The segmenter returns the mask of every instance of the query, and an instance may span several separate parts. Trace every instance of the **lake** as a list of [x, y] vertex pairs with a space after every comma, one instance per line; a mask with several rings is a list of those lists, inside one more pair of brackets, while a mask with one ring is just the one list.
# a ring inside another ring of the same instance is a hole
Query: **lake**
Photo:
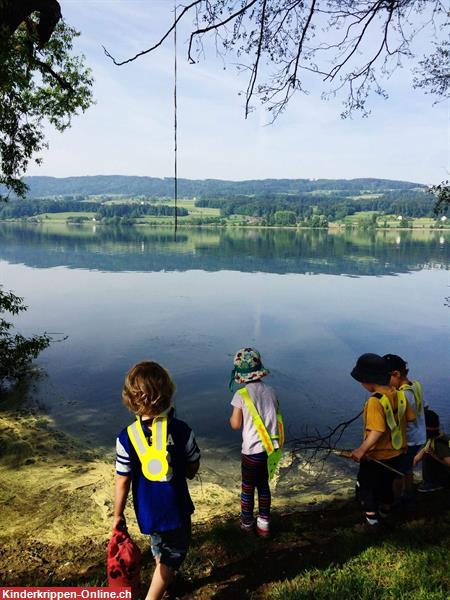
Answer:
[[[441, 416], [442, 424], [450, 431], [449, 384], [449, 263], [450, 231], [356, 231], [232, 229], [180, 229], [175, 239], [172, 231], [149, 228], [114, 229], [101, 226], [32, 225], [5, 223], [0, 225], [0, 279], [4, 288], [24, 297], [29, 310], [16, 320], [20, 331], [26, 335], [45, 331], [69, 336], [66, 340], [52, 345], [37, 361], [45, 372], [30, 394], [44, 405], [60, 427], [105, 448], [113, 447], [115, 435], [131, 418], [121, 403], [121, 388], [125, 374], [132, 364], [144, 358], [156, 359], [170, 371], [177, 384], [176, 403], [178, 415], [192, 425], [203, 446], [238, 453], [240, 435], [228, 428], [231, 394], [227, 388], [234, 352], [244, 345], [258, 348], [271, 375], [266, 379], [279, 393], [289, 438], [301, 435], [307, 429], [324, 429], [359, 413], [367, 393], [349, 375], [358, 355], [368, 352], [401, 354], [409, 363], [411, 376], [422, 380], [425, 399]], [[357, 421], [347, 433], [342, 445], [351, 445], [360, 438], [361, 426]]]

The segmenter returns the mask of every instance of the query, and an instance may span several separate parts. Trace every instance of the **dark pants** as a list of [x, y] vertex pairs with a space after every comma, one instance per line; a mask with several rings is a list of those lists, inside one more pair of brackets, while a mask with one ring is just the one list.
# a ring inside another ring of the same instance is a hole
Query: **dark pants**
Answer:
[[383, 465], [370, 460], [362, 460], [360, 466], [357, 478], [356, 495], [357, 499], [361, 504], [365, 512], [372, 512], [376, 513], [381, 505], [388, 505], [392, 504], [393, 498], [393, 482], [397, 475], [385, 467], [388, 466], [400, 471], [403, 459], [401, 455], [390, 459], [381, 461]]
[[450, 467], [444, 465], [431, 456], [426, 454], [425, 453], [422, 463], [422, 476], [424, 481], [428, 483], [438, 484], [446, 487], [450, 487]]
[[255, 487], [258, 492], [258, 511], [260, 516], [269, 519], [270, 514], [271, 496], [268, 478], [267, 456], [266, 451], [258, 454], [248, 455], [242, 454], [242, 481], [241, 504], [241, 518], [243, 523], [247, 524], [251, 524], [253, 520], [254, 500]]

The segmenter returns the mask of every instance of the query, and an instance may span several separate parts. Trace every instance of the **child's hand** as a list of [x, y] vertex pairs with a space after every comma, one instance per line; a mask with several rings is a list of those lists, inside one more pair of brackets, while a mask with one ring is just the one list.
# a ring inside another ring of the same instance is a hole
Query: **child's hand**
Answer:
[[413, 466], [415, 466], [422, 460], [426, 450], [422, 449], [422, 450], [418, 452], [415, 456], [413, 460]]
[[114, 516], [113, 520], [112, 529], [113, 531], [117, 529], [123, 531], [127, 529], [125, 517], [122, 515], [119, 516]]
[[362, 459], [364, 457], [365, 451], [360, 448], [356, 448], [358, 449], [354, 449], [351, 453], [351, 457], [354, 461], [359, 463]]

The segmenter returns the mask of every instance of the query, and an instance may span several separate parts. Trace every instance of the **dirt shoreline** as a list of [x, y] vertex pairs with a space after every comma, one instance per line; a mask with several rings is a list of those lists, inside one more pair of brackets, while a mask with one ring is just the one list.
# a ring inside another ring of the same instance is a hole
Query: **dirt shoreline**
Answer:
[[[0, 509], [3, 523], [0, 529], [0, 565], [1, 579], [4, 585], [24, 585], [58, 583], [89, 580], [104, 584], [103, 566], [105, 547], [110, 534], [113, 505], [114, 454], [88, 448], [85, 443], [56, 428], [50, 416], [41, 409], [2, 401], [0, 405]], [[240, 472], [239, 459], [230, 457], [230, 451], [203, 447], [201, 476], [189, 484], [196, 510], [193, 517], [194, 527], [207, 528], [218, 519], [236, 523], [239, 510]], [[334, 470], [329, 483], [318, 490], [314, 484], [320, 474], [300, 461], [294, 461], [288, 452], [284, 457], [278, 476], [272, 485], [274, 510], [291, 512], [301, 507], [305, 510], [316, 509], [333, 494], [341, 505], [349, 496], [353, 479], [344, 473], [338, 478]], [[126, 512], [129, 529], [133, 537], [145, 547], [149, 544], [138, 530], [130, 501]]]
[[[90, 536], [94, 539], [104, 540], [108, 538], [113, 506], [114, 453], [89, 448], [81, 441], [55, 427], [53, 421], [46, 413], [32, 408], [12, 409], [0, 412], [0, 504], [2, 509], [4, 525], [0, 531], [0, 539], [34, 536], [34, 532], [39, 531], [39, 540], [49, 543], [62, 543]], [[287, 452], [282, 460], [281, 467], [272, 485], [274, 508], [285, 509], [314, 506], [334, 496], [344, 500], [352, 490], [352, 474], [337, 471], [334, 465], [321, 465], [322, 471], [295, 459]], [[237, 515], [239, 510], [240, 472], [239, 459], [230, 456], [227, 449], [202, 447], [202, 460], [200, 476], [188, 484], [196, 509], [192, 521], [201, 523], [218, 516]], [[128, 503], [128, 520], [131, 531], [138, 534], [131, 504]], [[320, 488], [315, 484], [319, 476], [323, 480]]]
[[[110, 532], [114, 472], [112, 456], [100, 451], [90, 450], [80, 441], [57, 429], [48, 415], [38, 410], [13, 407], [6, 409], [0, 405], [0, 503], [2, 518], [0, 533], [0, 586], [106, 585], [105, 567], [106, 545]], [[359, 509], [351, 499], [352, 475], [324, 464], [324, 472], [305, 472], [308, 465], [286, 455], [274, 486], [273, 541], [261, 540], [240, 532], [237, 523], [239, 484], [238, 460], [226, 461], [225, 451], [206, 449], [203, 454], [202, 480], [194, 481], [190, 488], [195, 504], [193, 546], [184, 565], [179, 597], [184, 599], [235, 598], [265, 598], [271, 595], [271, 582], [296, 575], [300, 569], [340, 562], [355, 550], [347, 544], [353, 526], [359, 519]], [[420, 498], [414, 510], [414, 523], [402, 525], [404, 531], [414, 527], [420, 540], [424, 525], [435, 533], [448, 508], [448, 497], [442, 492], [435, 498]], [[137, 530], [130, 506], [128, 521], [130, 532], [144, 551], [143, 583], [150, 580], [153, 563], [148, 542]], [[358, 537], [352, 544], [363, 549], [373, 541]], [[326, 481], [319, 492], [317, 487], [318, 475]], [[442, 529], [441, 544], [446, 543], [446, 532]], [[223, 474], [224, 463], [231, 465]]]

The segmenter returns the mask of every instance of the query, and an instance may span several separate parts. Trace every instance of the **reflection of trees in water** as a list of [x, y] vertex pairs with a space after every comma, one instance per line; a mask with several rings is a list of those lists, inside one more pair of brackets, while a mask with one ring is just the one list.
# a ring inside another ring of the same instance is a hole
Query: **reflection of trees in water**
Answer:
[[450, 236], [440, 232], [388, 231], [346, 231], [270, 229], [219, 229], [195, 228], [182, 230], [175, 239], [172, 230], [147, 228], [73, 227], [63, 225], [47, 226], [30, 226], [18, 224], [1, 224], [0, 229], [0, 257], [11, 262], [20, 262], [35, 267], [63, 266], [111, 271], [131, 270], [148, 271], [201, 269], [209, 272], [224, 269], [248, 272], [258, 271], [280, 273], [318, 273], [358, 275], [392, 274], [425, 268], [448, 268], [448, 243]]

